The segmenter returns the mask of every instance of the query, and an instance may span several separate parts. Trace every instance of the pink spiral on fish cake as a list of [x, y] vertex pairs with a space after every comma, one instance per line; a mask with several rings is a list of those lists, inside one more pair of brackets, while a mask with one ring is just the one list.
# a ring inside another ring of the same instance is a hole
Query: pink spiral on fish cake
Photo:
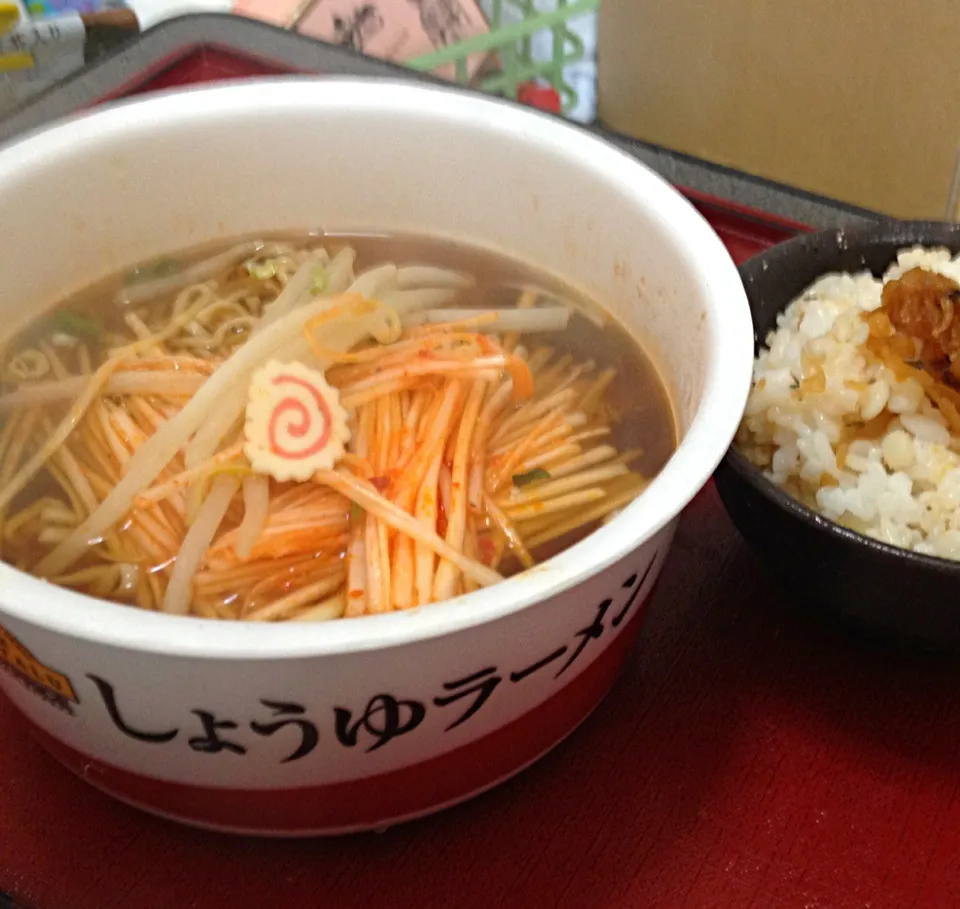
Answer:
[[[272, 384], [279, 387], [292, 385], [305, 391], [313, 408], [300, 397], [292, 393], [285, 394], [274, 401], [268, 424], [268, 446], [273, 454], [291, 460], [297, 460], [311, 457], [322, 451], [329, 444], [333, 425], [333, 418], [323, 392], [300, 377], [288, 374], [281, 374], [273, 377]], [[291, 447], [290, 439], [303, 441], [303, 446]]]

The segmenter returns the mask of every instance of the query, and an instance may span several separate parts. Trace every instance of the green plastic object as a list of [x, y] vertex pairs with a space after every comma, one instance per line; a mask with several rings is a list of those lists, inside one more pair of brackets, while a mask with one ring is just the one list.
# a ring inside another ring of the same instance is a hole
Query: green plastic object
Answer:
[[[457, 43], [409, 61], [407, 65], [421, 72], [432, 72], [444, 66], [453, 65], [456, 81], [461, 84], [469, 84], [467, 60], [474, 55], [494, 55], [498, 64], [491, 73], [480, 77], [475, 86], [484, 92], [516, 100], [519, 86], [530, 81], [548, 82], [559, 93], [564, 113], [573, 109], [579, 101], [576, 90], [564, 80], [564, 68], [583, 59], [584, 45], [579, 36], [569, 28], [569, 21], [577, 16], [595, 12], [601, 0], [555, 0], [556, 7], [548, 11], [537, 10], [534, 0], [491, 0], [490, 32]], [[534, 60], [532, 52], [532, 38], [541, 31], [552, 32], [552, 54], [548, 60]]]

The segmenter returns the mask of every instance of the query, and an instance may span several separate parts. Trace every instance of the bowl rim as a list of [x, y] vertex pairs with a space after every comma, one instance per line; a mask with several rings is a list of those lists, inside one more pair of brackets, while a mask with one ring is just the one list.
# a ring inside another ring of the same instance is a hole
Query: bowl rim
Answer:
[[[916, 245], [937, 245], [923, 242], [919, 236], [932, 234], [955, 235], [957, 243], [956, 255], [960, 254], [960, 223], [942, 221], [883, 218], [875, 223], [823, 230], [799, 235], [760, 252], [741, 264], [739, 269], [751, 308], [751, 318], [753, 322], [752, 274], [788, 267], [797, 250], [804, 249], [809, 245], [827, 241], [846, 249], [868, 248], [874, 245], [888, 246], [903, 240], [898, 249]], [[890, 557], [900, 559], [924, 569], [950, 575], [960, 573], [960, 561], [913, 551], [868, 536], [843, 526], [799, 501], [774, 483], [731, 444], [721, 463], [781, 510], [811, 528], [831, 536], [844, 543], [865, 549], [877, 558]], [[759, 338], [759, 330], [753, 321], [756, 346], [763, 346], [765, 339]], [[795, 298], [782, 303], [777, 312], [781, 313]]]
[[447, 125], [491, 132], [516, 145], [546, 145], [581, 167], [618, 183], [621, 194], [658, 215], [659, 227], [685, 259], [703, 300], [711, 331], [704, 334], [706, 362], [701, 401], [675, 453], [643, 494], [606, 525], [552, 559], [490, 588], [408, 611], [322, 624], [222, 622], [148, 612], [68, 591], [0, 563], [0, 615], [73, 638], [139, 652], [211, 659], [274, 659], [352, 653], [386, 648], [446, 635], [507, 617], [559, 594], [600, 573], [638, 549], [672, 522], [710, 478], [733, 438], [749, 393], [753, 343], [752, 319], [739, 273], [721, 240], [694, 206], [652, 169], [595, 134], [556, 117], [498, 99], [447, 87], [359, 77], [269, 77], [158, 93], [112, 104], [39, 129], [0, 149], [0, 182], [43, 161], [80, 154], [89, 143], [129, 135], [132, 127], [146, 135], [182, 122], [250, 116], [249, 111], [268, 106], [305, 117], [334, 109], [367, 118], [387, 109], [418, 118], [441, 118]]

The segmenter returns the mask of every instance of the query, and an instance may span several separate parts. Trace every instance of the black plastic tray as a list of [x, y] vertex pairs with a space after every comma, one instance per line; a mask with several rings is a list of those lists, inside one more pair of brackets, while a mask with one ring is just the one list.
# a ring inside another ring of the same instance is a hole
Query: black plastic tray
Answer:
[[[225, 78], [290, 73], [368, 76], [443, 84], [439, 79], [254, 20], [223, 14], [197, 14], [171, 19], [139, 35], [113, 53], [48, 90], [0, 120], [0, 144], [49, 122], [110, 100], [154, 90]], [[875, 214], [615, 134], [594, 126], [587, 127], [641, 160], [685, 191], [701, 208], [729, 221], [734, 217], [748, 238], [758, 229], [768, 245], [800, 229], [852, 225], [877, 218]]]

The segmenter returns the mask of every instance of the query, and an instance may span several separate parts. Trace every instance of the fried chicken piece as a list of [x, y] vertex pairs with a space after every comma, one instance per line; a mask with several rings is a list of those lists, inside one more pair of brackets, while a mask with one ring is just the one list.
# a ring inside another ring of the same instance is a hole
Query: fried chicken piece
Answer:
[[934, 373], [947, 373], [954, 382], [960, 381], [960, 284], [948, 277], [916, 266], [897, 279], [887, 282], [882, 289], [882, 306], [895, 330], [899, 333], [915, 339], [922, 344], [920, 357], [925, 368]]

